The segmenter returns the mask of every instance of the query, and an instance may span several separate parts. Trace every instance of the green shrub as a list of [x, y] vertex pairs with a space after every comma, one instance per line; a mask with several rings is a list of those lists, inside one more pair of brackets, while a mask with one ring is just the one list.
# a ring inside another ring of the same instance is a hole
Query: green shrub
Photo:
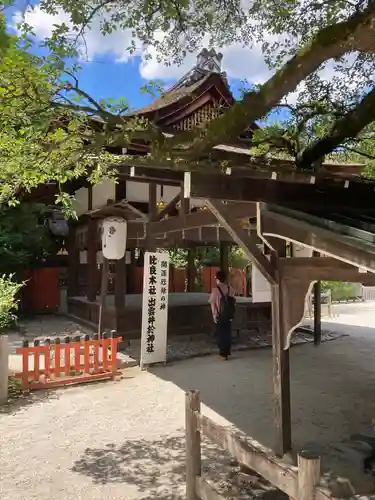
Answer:
[[2, 275], [0, 278], [0, 334], [5, 329], [9, 327], [14, 323], [17, 318], [16, 313], [18, 306], [18, 301], [17, 296], [19, 291], [24, 284], [13, 281], [13, 275]]

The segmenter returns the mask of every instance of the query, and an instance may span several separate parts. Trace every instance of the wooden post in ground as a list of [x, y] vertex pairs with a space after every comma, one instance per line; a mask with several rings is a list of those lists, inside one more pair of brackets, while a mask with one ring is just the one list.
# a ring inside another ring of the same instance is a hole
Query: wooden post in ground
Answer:
[[8, 399], [8, 382], [9, 362], [8, 339], [8, 335], [0, 335], [0, 404], [6, 403]]
[[201, 475], [201, 441], [200, 432], [196, 416], [196, 412], [200, 412], [200, 396], [199, 391], [190, 390], [186, 392], [185, 399], [186, 444], [186, 500], [199, 500], [196, 488], [196, 478]]
[[271, 285], [272, 297], [272, 341], [273, 363], [273, 382], [275, 431], [276, 431], [274, 450], [277, 456], [281, 457], [286, 453], [290, 451], [292, 447], [291, 426], [291, 403], [290, 380], [290, 372], [289, 349], [284, 349], [284, 322], [283, 318], [284, 312], [284, 306], [282, 294], [282, 287], [278, 284]]
[[320, 463], [320, 457], [314, 453], [306, 451], [301, 451], [298, 456], [298, 500], [314, 500], [316, 495], [315, 494], [316, 486], [319, 484], [321, 476]]

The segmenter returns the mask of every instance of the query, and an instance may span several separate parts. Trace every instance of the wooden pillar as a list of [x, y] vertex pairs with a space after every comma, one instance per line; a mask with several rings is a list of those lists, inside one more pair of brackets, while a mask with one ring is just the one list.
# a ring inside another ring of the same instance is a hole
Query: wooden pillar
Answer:
[[67, 245], [68, 255], [68, 288], [67, 293], [69, 297], [79, 296], [79, 267], [80, 263], [79, 256], [79, 249], [76, 240], [76, 232], [77, 226], [71, 223], [69, 225], [69, 233]]
[[229, 268], [229, 255], [230, 245], [226, 243], [221, 243], [220, 246], [220, 269], [226, 273], [228, 276]]
[[320, 483], [321, 475], [320, 457], [315, 453], [307, 451], [301, 451], [298, 457], [298, 500], [313, 500], [316, 496], [316, 486]]
[[195, 273], [196, 275], [195, 266], [195, 250], [194, 248], [190, 248], [188, 249], [187, 258], [187, 292], [194, 292], [195, 288]]
[[126, 265], [126, 272], [125, 270], [126, 278], [126, 290], [127, 294], [134, 294], [135, 292], [136, 267], [135, 252], [134, 248], [130, 252], [131, 256], [131, 260], [129, 264]]
[[321, 344], [321, 337], [322, 333], [321, 326], [321, 282], [319, 281], [314, 284], [313, 293], [314, 291], [314, 345], [317, 346]]
[[186, 500], [199, 500], [197, 493], [196, 483], [197, 479], [201, 474], [201, 439], [198, 421], [195, 414], [200, 413], [200, 397], [199, 392], [190, 390], [185, 395], [185, 415], [186, 437]]
[[[196, 275], [195, 266], [195, 248], [189, 248], [187, 252], [186, 280], [187, 286], [187, 292], [194, 292], [195, 286], [195, 273]], [[179, 215], [182, 216], [190, 213], [190, 199], [184, 197], [184, 191], [182, 187], [180, 197], [181, 203]]]
[[[319, 281], [314, 284], [313, 290], [314, 300], [314, 345], [317, 346], [321, 344], [321, 337], [322, 333], [321, 328], [321, 282]], [[319, 253], [314, 251], [313, 256], [319, 256]]]
[[[157, 183], [149, 183], [149, 222], [152, 222], [156, 220], [157, 212]], [[156, 238], [148, 233], [146, 241], [146, 250], [152, 252], [156, 252]]]
[[[126, 300], [126, 275], [125, 254], [122, 259], [115, 261], [114, 298], [116, 322], [116, 328], [117, 334], [122, 334], [125, 332], [126, 322], [125, 314]], [[118, 202], [126, 198], [126, 181], [119, 180], [115, 189], [115, 200]]]
[[99, 312], [98, 331], [99, 335], [102, 335], [105, 327], [105, 323], [106, 303], [108, 287], [108, 280], [109, 262], [104, 256], [101, 268], [101, 278], [100, 301]]
[[97, 219], [90, 218], [88, 222], [87, 245], [87, 300], [91, 302], [96, 302], [97, 286], [97, 258], [96, 260], [97, 252]]
[[[290, 370], [289, 349], [284, 349], [285, 329], [284, 315], [286, 311], [286, 303], [284, 299], [283, 286], [277, 279], [277, 284], [271, 285], [272, 297], [272, 342], [273, 364], [273, 382], [274, 404], [275, 434], [275, 441], [274, 450], [276, 454], [281, 457], [286, 453], [290, 451], [292, 447], [291, 424], [291, 402], [290, 379]], [[277, 265], [277, 258], [273, 253], [272, 258], [273, 264]]]
[[116, 316], [116, 330], [118, 335], [122, 335], [125, 333], [126, 325], [125, 313], [126, 299], [126, 274], [125, 255], [122, 259], [115, 261], [115, 281], [114, 296]]

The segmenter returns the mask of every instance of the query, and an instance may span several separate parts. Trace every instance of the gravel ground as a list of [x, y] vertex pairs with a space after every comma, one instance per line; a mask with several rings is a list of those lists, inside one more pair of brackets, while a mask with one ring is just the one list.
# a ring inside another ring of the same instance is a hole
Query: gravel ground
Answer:
[[[28, 400], [21, 401], [0, 413], [0, 468], [1, 472], [0, 497], [9, 500], [51, 500], [64, 500], [70, 498], [81, 500], [101, 500], [108, 497], [112, 500], [150, 499], [179, 500], [185, 499], [184, 466], [184, 394], [178, 386], [149, 372], [140, 372], [138, 368], [127, 369], [123, 381], [88, 385], [42, 394], [38, 393]], [[276, 492], [256, 476], [245, 480], [235, 461], [208, 442], [203, 441], [203, 472], [211, 477], [221, 492], [237, 498], [256, 498], [273, 492], [275, 500], [282, 500], [286, 497], [280, 492]], [[203, 411], [223, 425], [230, 426], [228, 422], [203, 405]]]
[[[122, 381], [88, 385], [35, 395], [3, 408], [0, 414], [0, 497], [9, 500], [65, 500], [71, 498], [79, 500], [94, 500], [108, 498], [113, 500], [152, 499], [179, 500], [184, 498], [184, 390], [191, 388], [199, 389], [205, 404], [204, 412], [222, 424], [231, 425], [268, 446], [273, 444], [272, 426], [271, 350], [257, 349], [239, 353], [229, 362], [221, 362], [216, 357], [196, 358], [143, 372], [135, 368], [127, 370]], [[360, 492], [373, 491], [373, 482], [361, 473], [363, 451], [349, 438], [356, 433], [372, 433], [371, 421], [375, 415], [374, 385], [375, 309], [374, 305], [354, 314], [346, 313], [325, 328], [348, 335], [333, 342], [327, 342], [316, 348], [310, 344], [301, 345], [291, 350], [293, 439], [294, 449], [313, 448], [323, 456], [323, 470], [349, 477]], [[204, 443], [204, 468], [219, 486], [233, 496], [239, 490], [231, 485], [239, 483], [238, 470], [224, 454], [218, 454], [217, 448]], [[276, 492], [265, 492], [266, 485], [253, 486], [241, 485], [241, 499], [260, 495], [269, 500]], [[362, 326], [352, 326], [354, 321]]]

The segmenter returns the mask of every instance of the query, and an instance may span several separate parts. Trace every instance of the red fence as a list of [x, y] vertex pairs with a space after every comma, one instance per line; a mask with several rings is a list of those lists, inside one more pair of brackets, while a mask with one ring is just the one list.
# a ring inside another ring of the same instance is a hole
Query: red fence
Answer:
[[79, 336], [72, 339], [66, 337], [63, 344], [59, 338], [45, 340], [42, 346], [38, 340], [34, 340], [34, 346], [29, 346], [29, 341], [24, 341], [22, 348], [17, 348], [16, 353], [22, 355], [22, 372], [17, 373], [15, 377], [22, 378], [24, 389], [40, 389], [48, 387], [54, 387], [111, 378], [117, 374], [117, 349], [122, 337], [112, 338], [105, 335], [100, 339], [97, 333], [92, 339], [87, 334], [83, 339]]
[[[186, 289], [186, 269], [177, 269], [171, 268], [169, 278], [169, 293], [183, 293]], [[202, 286], [200, 292], [210, 293], [215, 282], [215, 274], [221, 268], [217, 267], [204, 267], [199, 270], [199, 280]], [[231, 268], [229, 278], [231, 286], [235, 289], [237, 295], [241, 295], [246, 296], [247, 294], [245, 272], [239, 269]], [[143, 267], [136, 267], [135, 288], [134, 293], [142, 293], [143, 283]]]

